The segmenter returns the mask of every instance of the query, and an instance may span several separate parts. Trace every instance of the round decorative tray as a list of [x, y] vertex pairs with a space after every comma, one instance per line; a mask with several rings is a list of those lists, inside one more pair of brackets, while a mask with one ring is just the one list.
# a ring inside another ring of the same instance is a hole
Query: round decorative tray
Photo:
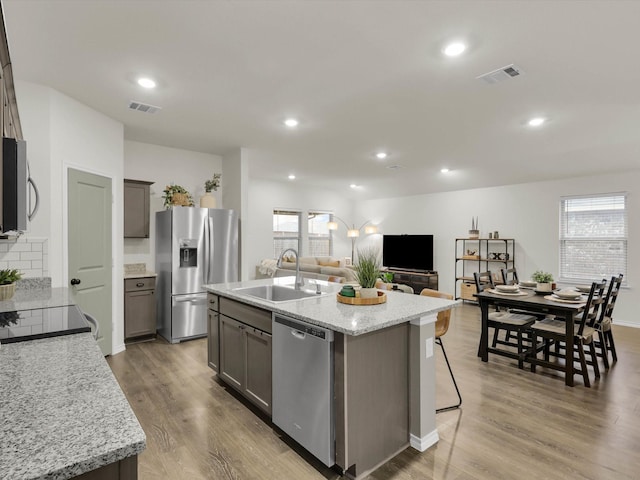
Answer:
[[385, 303], [387, 300], [387, 296], [384, 292], [378, 291], [377, 294], [378, 294], [377, 298], [370, 298], [350, 297], [342, 296], [339, 292], [337, 295], [337, 301], [340, 303], [354, 305], [375, 305]]

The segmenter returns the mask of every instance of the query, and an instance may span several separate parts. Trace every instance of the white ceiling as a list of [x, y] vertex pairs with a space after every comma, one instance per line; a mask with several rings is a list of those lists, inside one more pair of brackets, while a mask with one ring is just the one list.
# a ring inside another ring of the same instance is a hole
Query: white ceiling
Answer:
[[[640, 1], [237, 1], [2, 0], [15, 79], [45, 84], [124, 123], [126, 139], [216, 154], [242, 147], [252, 149], [251, 176], [284, 181], [293, 172], [300, 184], [327, 187], [366, 198], [417, 194], [640, 169], [640, 66], [637, 49], [640, 44]], [[525, 71], [523, 76], [493, 85], [476, 80], [477, 76], [513, 62]], [[460, 58], [445, 58], [439, 50], [450, 39], [465, 39], [470, 49]], [[152, 116], [127, 109], [130, 99], [163, 107]], [[153, 77], [160, 85], [153, 91], [142, 90], [134, 81], [141, 74]], [[545, 127], [534, 130], [524, 125], [533, 114], [550, 118]], [[286, 116], [299, 117], [301, 124], [295, 131], [281, 125]], [[373, 156], [381, 148], [391, 153], [383, 162]], [[443, 165], [453, 169], [448, 175], [439, 173]], [[354, 192], [349, 189], [350, 182], [362, 186]]]

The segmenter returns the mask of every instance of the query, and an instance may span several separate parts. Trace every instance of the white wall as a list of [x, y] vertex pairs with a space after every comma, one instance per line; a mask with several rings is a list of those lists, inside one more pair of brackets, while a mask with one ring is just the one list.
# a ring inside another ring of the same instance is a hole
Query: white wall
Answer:
[[[223, 173], [222, 166], [222, 160], [220, 156], [126, 140], [124, 140], [124, 178], [154, 182], [150, 187], [151, 194], [150, 209], [150, 235], [148, 239], [136, 239], [130, 238], [124, 239], [124, 264], [131, 263], [145, 263], [150, 271], [155, 271], [155, 212], [164, 210], [163, 201], [163, 191], [167, 185], [174, 184], [180, 185], [190, 192], [196, 205], [200, 204], [198, 199], [205, 193], [204, 184], [206, 180], [212, 178], [214, 173]], [[224, 173], [218, 190], [210, 193], [216, 198], [218, 208], [223, 207], [223, 192], [228, 179]]]
[[[350, 223], [352, 207], [350, 201], [330, 190], [311, 189], [300, 186], [296, 183], [274, 182], [259, 179], [251, 178], [249, 184], [249, 214], [250, 222], [245, 223], [247, 248], [245, 260], [250, 270], [250, 278], [255, 278], [255, 268], [264, 258], [273, 258], [273, 228], [272, 217], [274, 209], [285, 209], [300, 210], [304, 212], [311, 210], [320, 210], [331, 211]], [[334, 255], [338, 257], [350, 256], [351, 244], [346, 237], [346, 231], [341, 227], [334, 236]], [[302, 255], [307, 255], [306, 246], [303, 241]], [[306, 223], [303, 217], [303, 233], [306, 229]]]
[[250, 222], [250, 216], [248, 208], [249, 159], [250, 153], [248, 149], [241, 148], [227, 153], [223, 158], [223, 168], [227, 183], [228, 188], [225, 190], [223, 199], [227, 208], [235, 210], [239, 216], [239, 259], [240, 263], [239, 268], [239, 279], [244, 280], [250, 278], [249, 267], [244, 260], [247, 250], [248, 242], [246, 236], [247, 235], [245, 226]]
[[36, 180], [42, 194], [41, 209], [31, 225], [29, 236], [48, 238], [48, 270], [52, 279], [52, 287], [68, 286], [67, 223], [67, 169], [74, 168], [111, 178], [114, 202], [112, 212], [113, 277], [112, 294], [113, 353], [123, 349], [123, 301], [122, 262], [123, 256], [122, 239], [123, 215], [122, 192], [123, 168], [123, 125], [116, 121], [50, 88], [25, 82], [16, 82], [16, 95], [33, 178]]
[[636, 313], [640, 308], [640, 297], [636, 294], [640, 277], [640, 260], [637, 245], [640, 245], [640, 171], [625, 173], [478, 189], [408, 197], [372, 200], [358, 204], [358, 211], [363, 217], [379, 215], [383, 232], [390, 234], [413, 233], [434, 234], [434, 267], [439, 273], [439, 290], [453, 292], [455, 280], [455, 237], [467, 237], [472, 216], [478, 216], [481, 235], [486, 237], [488, 232], [498, 230], [502, 238], [510, 237], [516, 240], [516, 266], [521, 278], [526, 279], [533, 271], [540, 269], [552, 272], [557, 279], [559, 268], [559, 201], [561, 196], [618, 192], [629, 192], [628, 201], [629, 221], [627, 287], [622, 291], [616, 305], [615, 323], [640, 326], [640, 318]]

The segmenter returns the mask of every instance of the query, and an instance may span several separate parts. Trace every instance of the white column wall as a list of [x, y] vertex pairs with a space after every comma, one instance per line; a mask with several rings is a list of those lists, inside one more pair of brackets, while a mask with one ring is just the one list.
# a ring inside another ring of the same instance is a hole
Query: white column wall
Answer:
[[640, 171], [634, 171], [625, 173], [588, 177], [433, 194], [372, 200], [359, 203], [357, 213], [364, 217], [379, 216], [384, 233], [393, 234], [411, 233], [434, 234], [434, 267], [439, 273], [439, 290], [453, 292], [455, 279], [455, 237], [467, 237], [472, 217], [479, 216], [479, 228], [482, 236], [497, 230], [502, 238], [514, 238], [516, 242], [515, 264], [521, 278], [525, 279], [534, 271], [540, 269], [552, 272], [557, 279], [559, 271], [559, 202], [561, 196], [622, 192], [629, 192], [628, 203], [629, 219], [627, 288], [623, 289], [616, 305], [615, 323], [640, 326], [640, 318], [636, 313], [640, 308], [640, 297], [637, 293], [640, 280], [640, 225], [638, 214], [640, 210]]

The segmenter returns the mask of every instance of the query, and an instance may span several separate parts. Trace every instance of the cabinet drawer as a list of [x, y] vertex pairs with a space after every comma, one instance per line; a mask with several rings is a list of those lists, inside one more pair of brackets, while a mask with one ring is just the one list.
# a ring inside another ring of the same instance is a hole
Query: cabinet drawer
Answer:
[[125, 279], [125, 292], [137, 291], [142, 290], [151, 290], [155, 289], [155, 277], [146, 277], [142, 278]]
[[272, 332], [271, 312], [251, 306], [223, 297], [219, 298], [219, 309], [220, 313], [229, 317], [240, 321], [253, 327], [268, 333]]
[[210, 310], [219, 311], [219, 298], [216, 294], [209, 293], [207, 297], [207, 301], [208, 309]]

